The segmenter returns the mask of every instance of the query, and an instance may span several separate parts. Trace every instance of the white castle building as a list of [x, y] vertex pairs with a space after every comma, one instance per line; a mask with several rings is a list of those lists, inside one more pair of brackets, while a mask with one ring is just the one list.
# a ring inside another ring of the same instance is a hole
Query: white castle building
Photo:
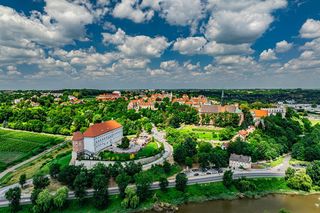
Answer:
[[115, 143], [120, 143], [123, 137], [123, 129], [122, 125], [117, 122], [113, 120], [109, 121], [95, 124], [89, 127], [83, 134], [80, 132], [75, 132], [72, 139], [73, 145], [73, 158], [77, 156], [77, 154], [83, 153], [96, 154]]

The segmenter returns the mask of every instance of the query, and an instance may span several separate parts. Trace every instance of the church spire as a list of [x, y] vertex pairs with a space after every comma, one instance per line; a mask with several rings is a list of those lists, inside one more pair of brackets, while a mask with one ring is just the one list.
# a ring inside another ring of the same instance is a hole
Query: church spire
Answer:
[[224, 104], [224, 90], [222, 90], [221, 97], [221, 103], [220, 103], [222, 107]]

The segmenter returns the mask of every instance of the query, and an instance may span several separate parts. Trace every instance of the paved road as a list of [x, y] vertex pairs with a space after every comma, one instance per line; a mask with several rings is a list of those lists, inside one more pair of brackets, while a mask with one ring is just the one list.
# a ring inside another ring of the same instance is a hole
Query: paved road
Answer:
[[158, 141], [164, 144], [164, 154], [158, 159], [148, 164], [143, 165], [143, 170], [145, 170], [150, 169], [152, 165], [161, 164], [166, 160], [168, 160], [171, 158], [172, 158], [173, 151], [173, 147], [166, 141], [165, 136], [165, 132], [162, 132], [158, 131], [156, 127], [154, 126], [152, 130], [152, 136]]
[[18, 168], [38, 158], [52, 151], [68, 142], [68, 140], [65, 141], [54, 146], [34, 156], [20, 163], [8, 168], [2, 172], [0, 174], [0, 179], [4, 177], [7, 174], [14, 171]]
[[[233, 178], [236, 179], [240, 177], [254, 178], [283, 177], [285, 174], [281, 172], [277, 172], [253, 171], [244, 171], [242, 172], [235, 172]], [[188, 185], [201, 184], [205, 183], [218, 182], [222, 181], [223, 175], [224, 174], [215, 174], [211, 175], [193, 177], [188, 178]], [[22, 204], [29, 204], [31, 203], [30, 199], [30, 195], [23, 195], [20, 202]], [[0, 206], [7, 206], [9, 202], [5, 199], [3, 194], [1, 195], [0, 196]], [[109, 194], [112, 195], [119, 194], [119, 192], [118, 187], [111, 187], [113, 188], [109, 188]], [[151, 186], [151, 190], [155, 190], [160, 188], [158, 182], [154, 182]], [[169, 180], [169, 184], [168, 187], [173, 188], [171, 187], [175, 187], [175, 180]], [[87, 190], [87, 196], [89, 197], [93, 195], [93, 191], [94, 190], [91, 189]], [[69, 192], [69, 199], [75, 199], [75, 196], [73, 191]]]

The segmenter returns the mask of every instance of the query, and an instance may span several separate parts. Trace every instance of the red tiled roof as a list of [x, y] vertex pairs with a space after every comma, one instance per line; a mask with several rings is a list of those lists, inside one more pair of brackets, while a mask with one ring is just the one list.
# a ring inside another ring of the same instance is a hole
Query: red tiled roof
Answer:
[[75, 141], [83, 140], [83, 138], [84, 138], [82, 133], [78, 131], [79, 132], [75, 132], [74, 131], [72, 140]]
[[98, 123], [91, 126], [84, 132], [83, 136], [86, 137], [95, 137], [100, 135], [118, 128], [122, 127], [123, 126], [114, 120], [111, 120], [106, 122], [100, 123]]
[[255, 117], [259, 117], [260, 118], [269, 116], [268, 115], [268, 111], [266, 110], [254, 110], [254, 113]]

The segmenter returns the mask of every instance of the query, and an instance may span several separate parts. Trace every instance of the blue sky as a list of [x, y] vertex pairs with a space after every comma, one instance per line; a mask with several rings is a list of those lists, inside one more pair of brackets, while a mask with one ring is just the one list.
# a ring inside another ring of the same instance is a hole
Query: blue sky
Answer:
[[316, 0], [141, 0], [27, 0], [0, 0], [0, 89], [40, 89], [85, 88], [117, 89], [138, 88], [320, 88], [320, 2]]

